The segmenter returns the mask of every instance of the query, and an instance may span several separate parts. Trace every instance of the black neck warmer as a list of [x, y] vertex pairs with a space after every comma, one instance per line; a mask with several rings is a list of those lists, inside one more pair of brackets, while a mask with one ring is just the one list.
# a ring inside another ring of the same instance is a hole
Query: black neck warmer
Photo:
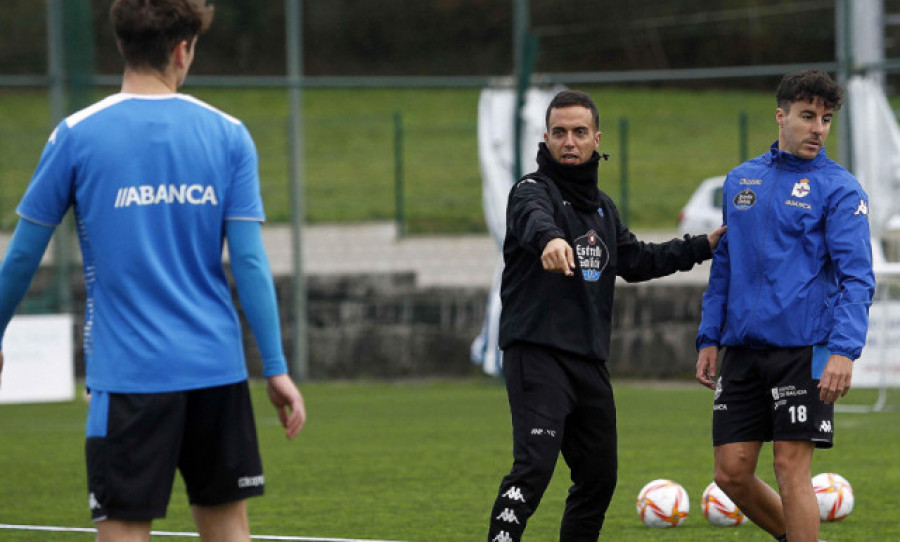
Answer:
[[575, 165], [561, 164], [554, 159], [546, 145], [543, 141], [539, 146], [537, 158], [538, 172], [550, 178], [557, 186], [565, 199], [579, 210], [592, 212], [597, 210], [601, 203], [601, 195], [598, 185], [598, 167], [601, 156], [595, 150], [590, 159], [581, 164]]

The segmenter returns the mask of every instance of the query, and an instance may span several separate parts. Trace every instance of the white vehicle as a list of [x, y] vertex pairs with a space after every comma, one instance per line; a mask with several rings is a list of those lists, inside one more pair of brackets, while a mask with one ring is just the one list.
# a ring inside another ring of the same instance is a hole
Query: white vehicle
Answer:
[[702, 182], [679, 213], [678, 226], [680, 234], [690, 234], [694, 235], [710, 233], [722, 224], [722, 191], [725, 175], [708, 178]]

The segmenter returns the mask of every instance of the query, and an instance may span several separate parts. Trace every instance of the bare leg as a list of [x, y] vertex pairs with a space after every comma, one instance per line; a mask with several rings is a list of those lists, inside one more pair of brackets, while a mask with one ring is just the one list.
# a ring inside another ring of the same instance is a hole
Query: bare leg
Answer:
[[811, 481], [811, 462], [814, 449], [814, 443], [802, 441], [776, 441], [774, 445], [774, 468], [783, 504], [786, 532], [790, 542], [814, 542], [818, 541], [819, 523], [819, 515], [817, 503]]
[[250, 532], [245, 500], [215, 506], [192, 506], [192, 513], [201, 538], [205, 542], [250, 542]]
[[97, 542], [150, 542], [151, 521], [132, 521], [110, 520], [97, 521]]
[[750, 520], [776, 538], [785, 534], [785, 520], [781, 499], [776, 491], [755, 475], [760, 451], [762, 446], [762, 442], [738, 442], [714, 447], [715, 467], [715, 482], [734, 502]]

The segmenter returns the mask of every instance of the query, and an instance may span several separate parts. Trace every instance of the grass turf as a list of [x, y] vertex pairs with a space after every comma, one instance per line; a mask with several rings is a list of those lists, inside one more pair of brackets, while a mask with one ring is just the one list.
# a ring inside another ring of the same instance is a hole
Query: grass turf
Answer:
[[[249, 501], [251, 524], [255, 534], [343, 538], [363, 538], [433, 542], [469, 542], [484, 539], [488, 516], [499, 481], [511, 465], [510, 428], [504, 388], [494, 379], [407, 383], [312, 383], [302, 386], [311, 420], [296, 441], [287, 442], [259, 383], [253, 389], [267, 483], [267, 496]], [[601, 539], [621, 541], [767, 541], [771, 539], [754, 525], [727, 529], [708, 526], [699, 509], [699, 495], [711, 479], [712, 460], [709, 436], [711, 392], [689, 383], [670, 385], [618, 382], [616, 386], [620, 441], [620, 479]], [[82, 449], [85, 405], [80, 399], [69, 403], [33, 405], [0, 405], [0, 524], [16, 524], [89, 527]], [[813, 473], [829, 471], [843, 474], [855, 488], [856, 507], [846, 521], [823, 525], [821, 536], [830, 542], [849, 542], [900, 539], [893, 490], [900, 482], [900, 470], [894, 457], [900, 441], [896, 391], [892, 393], [888, 412], [864, 414], [837, 413], [835, 448], [815, 455]], [[662, 530], [643, 527], [633, 505], [639, 488], [659, 476], [676, 480], [688, 490], [692, 505], [690, 517], [679, 528]], [[533, 542], [555, 540], [567, 488], [567, 470], [562, 460], [541, 506], [529, 525], [526, 540]], [[168, 531], [194, 530], [179, 478], [166, 519], [155, 522], [154, 529]], [[0, 540], [23, 541], [91, 540], [90, 534], [0, 531]], [[766, 446], [760, 464], [760, 475], [772, 484], [770, 446]], [[871, 390], [853, 390], [844, 401], [871, 403], [875, 395]]]

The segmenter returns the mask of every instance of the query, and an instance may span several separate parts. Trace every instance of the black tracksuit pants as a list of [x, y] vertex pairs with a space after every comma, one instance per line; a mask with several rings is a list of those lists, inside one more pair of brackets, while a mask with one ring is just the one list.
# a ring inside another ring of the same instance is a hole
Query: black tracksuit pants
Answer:
[[560, 450], [571, 471], [572, 482], [560, 530], [560, 542], [596, 542], [615, 488], [617, 472], [617, 444], [615, 406], [607, 365], [557, 350], [530, 345], [518, 344], [504, 350], [503, 366], [512, 417], [514, 462], [511, 472], [503, 479], [491, 515], [488, 542], [515, 542], [520, 540], [528, 519], [535, 511], [550, 481]]

